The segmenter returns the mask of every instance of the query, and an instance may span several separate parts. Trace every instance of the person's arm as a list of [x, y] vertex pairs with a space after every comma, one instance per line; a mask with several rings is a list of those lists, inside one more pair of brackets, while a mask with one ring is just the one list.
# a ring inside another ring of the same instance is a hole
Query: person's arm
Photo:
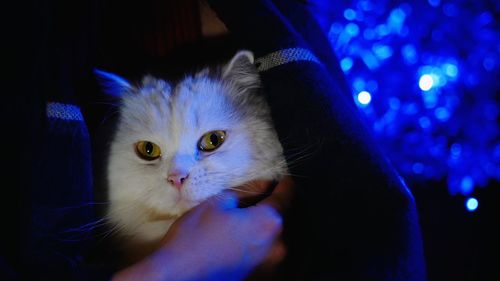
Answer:
[[255, 206], [241, 209], [237, 208], [238, 199], [235, 194], [230, 193], [215, 197], [199, 205], [181, 217], [169, 230], [165, 237], [163, 246], [153, 254], [142, 261], [118, 272], [113, 277], [112, 281], [135, 280], [143, 280], [147, 281], [160, 280], [241, 280], [263, 261], [274, 263], [282, 258], [283, 254], [282, 244], [277, 239], [282, 229], [282, 219], [280, 213], [287, 205], [293, 183], [287, 178], [278, 183], [273, 193]]

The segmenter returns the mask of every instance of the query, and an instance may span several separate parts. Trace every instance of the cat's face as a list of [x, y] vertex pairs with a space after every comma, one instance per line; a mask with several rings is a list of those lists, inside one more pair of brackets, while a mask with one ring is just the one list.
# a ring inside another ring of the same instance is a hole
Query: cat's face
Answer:
[[252, 157], [258, 150], [255, 146], [257, 136], [248, 127], [229, 100], [222, 83], [204, 78], [184, 80], [174, 89], [149, 86], [143, 87], [136, 93], [129, 94], [125, 97], [121, 123], [111, 151], [110, 179], [113, 183], [113, 192], [118, 198], [129, 197], [158, 211], [177, 215], [205, 199], [220, 192], [224, 189], [237, 186], [254, 177], [254, 166], [260, 164]]
[[[166, 82], [149, 77], [145, 79], [139, 87], [131, 88], [123, 95], [121, 113], [116, 134], [111, 146], [108, 170], [109, 194], [113, 212], [118, 223], [125, 224], [169, 219], [174, 218], [204, 200], [229, 188], [252, 188], [241, 186], [254, 179], [277, 179], [285, 172], [285, 164], [282, 155], [282, 150], [269, 119], [269, 113], [263, 99], [253, 92], [258, 81], [253, 77], [232, 76], [230, 70], [222, 77], [213, 77], [202, 74], [185, 79], [176, 85], [170, 85]], [[237, 75], [245, 74], [239, 69]]]

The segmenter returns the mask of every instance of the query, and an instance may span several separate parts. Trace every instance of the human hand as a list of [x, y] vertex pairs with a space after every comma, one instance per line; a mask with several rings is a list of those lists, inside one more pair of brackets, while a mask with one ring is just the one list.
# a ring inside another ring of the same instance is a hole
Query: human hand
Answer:
[[[279, 183], [267, 181], [257, 181], [250, 183], [252, 192], [242, 191], [236, 193], [240, 201], [240, 206], [246, 206], [261, 205], [265, 204], [271, 206], [283, 216], [290, 205], [295, 185], [291, 177], [286, 176]], [[250, 276], [245, 280], [272, 280], [276, 270], [276, 266], [282, 262], [286, 255], [287, 249], [283, 240], [282, 233], [280, 233], [275, 239], [272, 246], [264, 260], [255, 268]], [[266, 198], [262, 200], [263, 196]]]
[[[285, 189], [291, 184], [289, 179], [278, 183], [273, 194], [254, 206], [242, 209], [237, 209], [238, 199], [235, 193], [226, 193], [208, 200], [188, 212], [175, 222], [169, 230], [163, 241], [163, 246], [153, 254], [137, 264], [123, 270], [116, 274], [112, 280], [241, 280], [254, 268], [264, 260], [264, 264], [274, 264], [284, 256], [284, 247], [278, 238], [281, 230], [282, 222], [279, 212], [287, 206], [289, 192]], [[267, 188], [270, 182], [256, 182], [258, 188]]]

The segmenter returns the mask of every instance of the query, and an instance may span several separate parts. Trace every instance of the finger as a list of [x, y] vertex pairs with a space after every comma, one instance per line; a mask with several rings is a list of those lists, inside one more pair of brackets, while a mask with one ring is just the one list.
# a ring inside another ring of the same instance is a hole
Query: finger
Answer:
[[220, 195], [215, 196], [208, 200], [210, 202], [211, 200], [212, 204], [215, 204], [222, 209], [225, 210], [237, 208], [238, 204], [238, 198], [236, 194], [234, 192], [230, 191], [225, 191], [219, 194]]
[[289, 205], [293, 195], [294, 183], [291, 177], [286, 176], [279, 181], [271, 195], [266, 198], [259, 203], [259, 205], [265, 204], [269, 205], [282, 214], [286, 210]]
[[252, 237], [254, 237], [256, 244], [268, 243], [270, 246], [282, 231], [283, 221], [282, 217], [278, 211], [271, 206], [267, 205], [258, 205], [253, 207], [252, 207], [245, 210], [248, 217], [252, 219], [254, 223], [251, 224], [246, 231], [249, 233], [252, 233]]
[[266, 269], [271, 268], [283, 261], [286, 255], [286, 247], [284, 243], [281, 239], [277, 239], [269, 251], [269, 252], [264, 260], [261, 264], [261, 267]]

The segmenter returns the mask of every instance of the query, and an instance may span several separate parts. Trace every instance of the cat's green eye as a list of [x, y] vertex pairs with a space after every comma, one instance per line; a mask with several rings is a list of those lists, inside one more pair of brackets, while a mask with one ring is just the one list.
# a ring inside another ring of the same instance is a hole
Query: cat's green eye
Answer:
[[160, 147], [156, 144], [152, 142], [146, 141], [140, 141], [135, 144], [136, 148], [136, 152], [139, 157], [145, 160], [150, 161], [157, 159], [161, 156], [161, 151]]
[[198, 144], [198, 148], [202, 151], [206, 152], [210, 152], [215, 150], [222, 145], [226, 138], [226, 132], [221, 130], [215, 130], [217, 131], [212, 131], [207, 133], [202, 136]]

